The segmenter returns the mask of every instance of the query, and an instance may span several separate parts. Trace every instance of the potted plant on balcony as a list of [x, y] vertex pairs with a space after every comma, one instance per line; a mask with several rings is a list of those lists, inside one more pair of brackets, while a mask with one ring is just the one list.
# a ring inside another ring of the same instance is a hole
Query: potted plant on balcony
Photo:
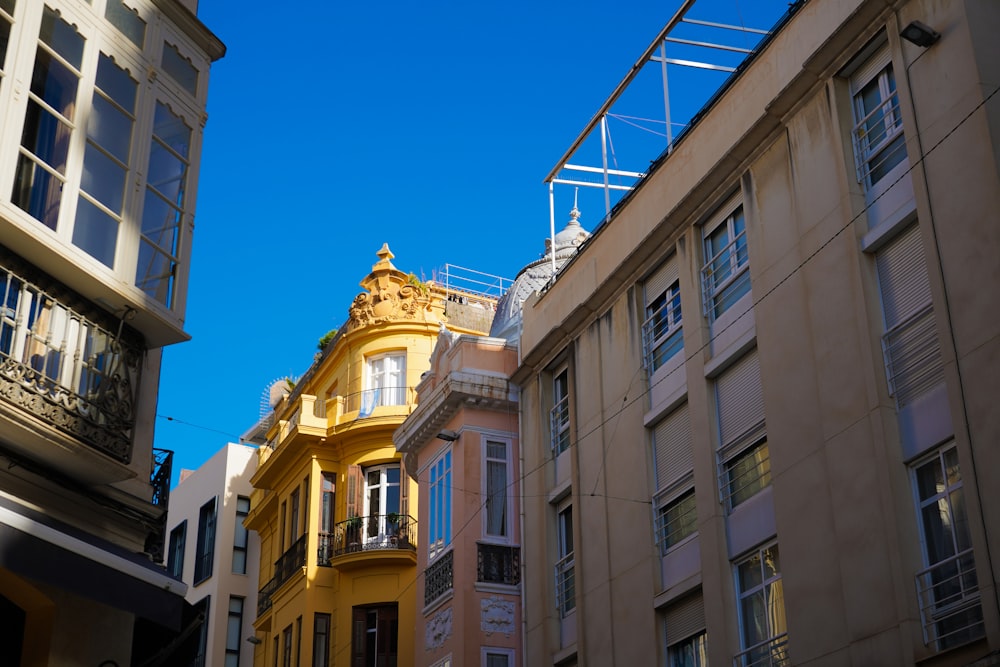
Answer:
[[359, 551], [361, 541], [362, 517], [358, 516], [350, 517], [346, 522], [346, 536], [347, 550], [350, 552]]
[[400, 515], [395, 512], [391, 512], [386, 515], [386, 534], [388, 535], [391, 545], [395, 547], [399, 533]]

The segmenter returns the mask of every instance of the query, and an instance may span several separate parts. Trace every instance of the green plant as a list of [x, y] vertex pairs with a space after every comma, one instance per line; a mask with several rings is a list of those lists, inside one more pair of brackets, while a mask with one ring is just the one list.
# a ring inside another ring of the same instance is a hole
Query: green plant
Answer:
[[412, 272], [407, 275], [407, 283], [412, 286], [416, 287], [420, 292], [422, 296], [426, 296], [430, 293], [430, 288], [429, 284], [423, 281]]
[[335, 328], [329, 331], [325, 334], [319, 338], [317, 346], [320, 351], [323, 351], [326, 347], [335, 337], [339, 330]]

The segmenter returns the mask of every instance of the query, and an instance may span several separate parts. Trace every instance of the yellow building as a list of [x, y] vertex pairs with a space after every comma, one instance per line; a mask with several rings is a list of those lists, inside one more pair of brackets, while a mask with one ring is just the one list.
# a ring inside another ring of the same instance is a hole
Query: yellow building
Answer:
[[293, 389], [276, 404], [273, 412], [257, 429], [267, 440], [259, 451], [260, 465], [252, 481], [255, 489], [246, 526], [261, 535], [260, 591], [254, 637], [256, 665], [413, 665], [416, 621], [416, 485], [406, 473], [391, 435], [415, 407], [415, 388], [428, 364], [442, 324], [459, 333], [486, 332], [495, 309], [494, 299], [459, 293], [435, 283], [423, 283], [394, 268], [388, 246], [383, 246], [371, 273], [360, 283], [364, 289], [350, 305], [348, 320]]

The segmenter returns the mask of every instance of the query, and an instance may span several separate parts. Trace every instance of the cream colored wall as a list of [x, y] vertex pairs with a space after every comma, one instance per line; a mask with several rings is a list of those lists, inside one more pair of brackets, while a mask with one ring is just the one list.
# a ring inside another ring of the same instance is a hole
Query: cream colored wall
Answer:
[[[910, 664], [931, 654], [922, 641], [913, 574], [923, 567], [909, 471], [901, 450], [894, 403], [887, 391], [880, 341], [883, 325], [872, 254], [861, 252], [861, 238], [869, 231], [850, 153], [850, 100], [838, 71], [884, 26], [893, 50], [915, 190], [960, 456], [987, 627], [987, 644], [946, 654], [941, 664], [961, 664], [1000, 646], [995, 587], [997, 571], [988, 554], [1000, 552], [1000, 517], [988, 491], [1000, 485], [995, 441], [1000, 432], [994, 397], [999, 395], [1000, 292], [990, 288], [1000, 277], [1000, 248], [998, 160], [1000, 105], [981, 102], [1000, 85], [995, 43], [985, 32], [1000, 21], [995, 3], [910, 2], [900, 7], [898, 18], [878, 3], [812, 0], [611, 222], [615, 232], [599, 231], [546, 295], [526, 305], [521, 368], [525, 470], [541, 469], [524, 480], [527, 635], [527, 664], [550, 664], [567, 652], [560, 647], [552, 588], [555, 504], [560, 492], [548, 454], [549, 372], [567, 349], [572, 391], [571, 492], [574, 498], [578, 664], [649, 664], [664, 648], [653, 608], [684, 591], [661, 591], [648, 501], [653, 492], [648, 429], [661, 415], [648, 413], [638, 340], [638, 296], [630, 289], [676, 246], [681, 274], [688, 405], [691, 418], [703, 590], [711, 664], [730, 664], [740, 645], [732, 564], [716, 475], [713, 376], [746, 350], [711, 350], [709, 328], [700, 314], [700, 223], [736, 188], [744, 194], [754, 301], [755, 344], [760, 360], [790, 648], [794, 664]], [[915, 17], [943, 31], [942, 41], [925, 51], [897, 39], [899, 27]]]

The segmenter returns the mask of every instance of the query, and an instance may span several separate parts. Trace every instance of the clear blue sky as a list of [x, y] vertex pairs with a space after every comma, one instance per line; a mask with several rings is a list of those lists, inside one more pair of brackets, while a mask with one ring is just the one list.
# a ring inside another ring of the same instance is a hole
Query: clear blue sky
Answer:
[[[549, 229], [548, 191], [543, 179], [680, 4], [678, 0], [638, 0], [619, 10], [612, 3], [507, 1], [494, 3], [322, 2], [297, 4], [295, 11], [279, 10], [273, 2], [200, 0], [199, 17], [227, 46], [229, 53], [212, 67], [198, 194], [186, 327], [193, 340], [165, 349], [156, 425], [156, 447], [174, 450], [174, 485], [181, 468], [197, 468], [227, 442], [234, 441], [258, 419], [261, 393], [274, 378], [301, 375], [311, 363], [319, 336], [345, 322], [349, 305], [384, 241], [390, 244], [397, 268], [430, 278], [433, 270], [450, 263], [510, 278], [542, 252]], [[750, 0], [712, 0], [728, 7], [727, 21], [745, 15], [749, 26], [768, 28], [787, 3]], [[604, 214], [602, 200], [581, 192], [582, 225], [589, 230]], [[557, 229], [567, 220], [573, 193], [564, 188], [556, 202]], [[752, 5], [769, 5], [767, 20], [755, 20]]]

